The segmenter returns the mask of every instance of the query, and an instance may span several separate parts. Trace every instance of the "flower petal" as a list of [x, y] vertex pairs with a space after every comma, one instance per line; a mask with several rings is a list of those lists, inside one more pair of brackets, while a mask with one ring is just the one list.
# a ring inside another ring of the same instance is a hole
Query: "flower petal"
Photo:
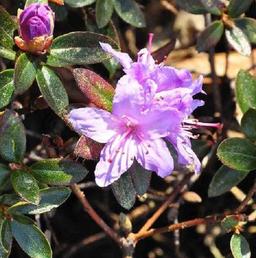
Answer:
[[165, 142], [161, 139], [156, 139], [152, 141], [143, 141], [137, 146], [138, 150], [137, 158], [136, 158], [140, 165], [144, 167], [145, 169], [156, 172], [159, 176], [163, 178], [169, 175], [172, 171], [174, 167], [173, 160], [173, 159], [169, 151]]
[[118, 122], [117, 118], [110, 113], [106, 111], [99, 109], [86, 107], [88, 108], [81, 108], [72, 110], [69, 115], [69, 120], [74, 128], [76, 132], [84, 135], [96, 141], [101, 143], [105, 143], [109, 141], [116, 133], [115, 128], [117, 128]]
[[115, 50], [108, 44], [107, 43], [99, 42], [99, 43], [103, 50], [113, 56], [113, 58], [123, 66], [123, 68], [127, 69], [130, 68], [131, 64], [132, 64], [132, 60], [128, 54], [127, 53], [123, 53]]
[[108, 142], [102, 150], [100, 160], [97, 165], [95, 171], [96, 183], [101, 187], [105, 187], [111, 184], [115, 181], [119, 179], [122, 174], [128, 170], [133, 163], [137, 151], [135, 142], [132, 137], [125, 138], [121, 135], [114, 136], [112, 141]]

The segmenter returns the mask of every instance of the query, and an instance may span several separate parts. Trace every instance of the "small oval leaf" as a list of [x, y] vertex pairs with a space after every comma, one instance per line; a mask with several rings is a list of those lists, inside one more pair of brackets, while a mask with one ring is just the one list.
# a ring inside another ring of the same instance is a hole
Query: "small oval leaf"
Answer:
[[96, 21], [99, 28], [102, 28], [106, 26], [109, 22], [111, 18], [113, 11], [113, 4], [112, 0], [97, 0], [96, 5]]
[[13, 69], [9, 69], [1, 72], [0, 73], [0, 109], [6, 106], [10, 103], [14, 90], [14, 84], [13, 79], [14, 75], [14, 71]]
[[234, 257], [235, 258], [251, 258], [251, 253], [249, 245], [246, 239], [240, 234], [233, 234], [231, 238], [230, 245], [231, 250]]
[[90, 5], [96, 1], [97, 0], [65, 0], [65, 4], [66, 3], [70, 6], [74, 8], [84, 7], [85, 6]]
[[113, 193], [116, 199], [120, 205], [124, 208], [128, 210], [132, 208], [135, 202], [136, 198], [136, 191], [134, 187], [130, 173], [125, 172], [117, 181], [116, 181], [111, 185]]
[[241, 122], [241, 128], [244, 133], [247, 137], [253, 141], [256, 141], [256, 110], [250, 109], [243, 115]]
[[44, 98], [48, 104], [53, 110], [56, 114], [61, 115], [62, 115], [67, 112], [67, 108], [69, 104], [68, 96], [64, 87], [61, 81], [58, 76], [57, 76], [53, 70], [43, 65], [42, 69], [37, 72], [36, 79], [40, 90]]
[[15, 239], [23, 251], [31, 257], [42, 258], [52, 258], [52, 252], [49, 243], [44, 235], [41, 231], [36, 225], [32, 223], [30, 219], [24, 216], [15, 216], [15, 217], [11, 222], [11, 227], [12, 233]]
[[249, 40], [243, 31], [239, 28], [235, 26], [234, 27], [230, 29], [226, 29], [225, 32], [226, 37], [229, 43], [236, 51], [242, 55], [249, 56], [251, 53], [251, 46], [249, 42]]
[[237, 101], [243, 113], [244, 113], [250, 109], [250, 108], [255, 109], [256, 109], [256, 78], [252, 76], [249, 72], [242, 70], [238, 73], [236, 80], [236, 95]]
[[68, 185], [74, 183], [76, 183], [84, 179], [88, 172], [85, 168], [85, 167], [78, 163], [73, 161], [60, 159], [48, 159], [46, 160], [38, 161], [30, 167], [32, 171], [31, 172], [36, 179], [42, 183], [53, 185]]
[[8, 184], [9, 183], [9, 179], [11, 172], [10, 170], [6, 165], [0, 164], [0, 191], [3, 191]]
[[244, 1], [238, 0], [230, 0], [228, 7], [228, 13], [232, 18], [237, 17], [244, 13], [250, 6], [252, 4], [253, 0], [242, 0]]
[[29, 55], [25, 53], [22, 53], [18, 58], [15, 64], [14, 82], [15, 88], [15, 94], [21, 94], [28, 90], [29, 88], [33, 83], [36, 77], [36, 66], [31, 57], [27, 56]]
[[25, 200], [29, 202], [34, 204], [38, 204], [40, 200], [39, 191], [39, 187], [35, 178], [29, 173], [21, 170], [18, 170], [11, 173], [11, 180], [14, 190]]
[[248, 38], [251, 43], [256, 43], [256, 20], [251, 18], [245, 17], [246, 18], [242, 18], [234, 19], [235, 25], [243, 31]]
[[244, 171], [240, 171], [232, 169], [229, 168], [223, 165], [218, 169], [213, 178], [210, 184], [208, 191], [208, 196], [211, 197], [216, 197], [221, 195], [228, 191], [233, 187], [237, 185], [246, 177], [248, 173]]
[[26, 137], [25, 130], [24, 126], [17, 115], [13, 112], [9, 110], [8, 109], [0, 119], [0, 155], [6, 160], [10, 162], [21, 162], [23, 159], [25, 153], [26, 147]]
[[217, 154], [220, 159], [223, 163], [225, 165], [234, 169], [240, 170], [243, 171], [250, 171], [256, 169], [256, 147], [253, 143], [246, 139], [238, 138], [230, 138], [232, 139], [227, 139], [222, 142], [219, 146], [217, 150]]
[[60, 36], [54, 39], [47, 61], [47, 64], [57, 67], [61, 67], [73, 65], [77, 64], [92, 64], [101, 62], [109, 58], [109, 55], [100, 47], [99, 42], [107, 43], [111, 45], [115, 48], [118, 48], [117, 44], [109, 37], [104, 35], [91, 32], [72, 32], [67, 34]]

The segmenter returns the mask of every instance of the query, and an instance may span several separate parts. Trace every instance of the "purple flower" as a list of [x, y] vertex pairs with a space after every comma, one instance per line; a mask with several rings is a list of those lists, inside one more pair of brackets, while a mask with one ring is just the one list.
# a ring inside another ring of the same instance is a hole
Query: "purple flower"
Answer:
[[[143, 92], [145, 103], [145, 108], [152, 108], [152, 107], [164, 110], [175, 109], [179, 112], [179, 116], [181, 117], [180, 124], [172, 130], [166, 138], [174, 147], [178, 154], [178, 160], [181, 164], [193, 166], [195, 171], [199, 173], [201, 166], [200, 162], [191, 147], [190, 139], [194, 135], [189, 131], [195, 127], [194, 123], [188, 119], [188, 118], [197, 107], [202, 106], [205, 102], [193, 98], [195, 94], [202, 92], [202, 75], [197, 80], [193, 80], [191, 73], [183, 68], [179, 70], [172, 67], [165, 66], [162, 64], [156, 64], [148, 49], [143, 49], [139, 51], [137, 61], [133, 62], [131, 58], [125, 53], [121, 53], [115, 50], [109, 45], [105, 43], [100, 43], [101, 47], [115, 58], [123, 67], [124, 71], [129, 78], [136, 80]], [[130, 86], [127, 82], [124, 86], [125, 87], [129, 88]], [[172, 124], [172, 117], [168, 121]]]
[[19, 31], [20, 37], [15, 37], [15, 42], [21, 49], [25, 51], [29, 51], [34, 53], [41, 52], [45, 52], [49, 47], [52, 41], [53, 30], [54, 28], [54, 14], [50, 7], [47, 4], [33, 3], [23, 10], [19, 10], [18, 15]]
[[[137, 81], [127, 76], [125, 76], [118, 81], [113, 102], [113, 108], [112, 113], [96, 108], [82, 108], [71, 110], [69, 119], [75, 130], [80, 133], [98, 142], [106, 144], [101, 153], [100, 158], [95, 170], [96, 182], [99, 186], [107, 186], [116, 180], [131, 167], [135, 159], [147, 170], [155, 171], [161, 177], [165, 177], [171, 173], [173, 169], [173, 160], [163, 138], [170, 134], [171, 131], [180, 124], [180, 116], [178, 110], [169, 108], [165, 110], [151, 109], [145, 110], [143, 98], [140, 87]], [[127, 87], [126, 83], [129, 83], [129, 87]]]

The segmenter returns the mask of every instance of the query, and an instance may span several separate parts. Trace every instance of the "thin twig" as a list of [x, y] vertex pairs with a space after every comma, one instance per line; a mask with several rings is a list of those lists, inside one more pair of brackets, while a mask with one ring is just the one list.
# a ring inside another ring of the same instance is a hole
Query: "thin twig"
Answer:
[[[204, 218], [198, 218], [186, 221], [179, 223], [172, 224], [168, 226], [160, 228], [154, 229], [150, 229], [150, 230], [135, 234], [131, 234], [130, 237], [136, 242], [142, 239], [153, 236], [154, 235], [168, 232], [172, 232], [174, 231], [188, 228], [203, 224], [214, 224], [222, 221], [226, 216], [226, 214], [222, 214], [220, 215], [216, 215], [208, 216]], [[247, 219], [246, 215], [242, 214], [233, 214], [234, 218], [235, 218], [239, 221], [244, 221]]]
[[160, 216], [169, 206], [175, 199], [182, 189], [188, 182], [192, 176], [193, 174], [191, 173], [187, 173], [189, 174], [185, 175], [181, 182], [176, 186], [174, 190], [166, 200], [159, 208], [146, 222], [143, 227], [139, 230], [138, 234], [139, 234], [148, 230], [155, 222]]
[[84, 194], [80, 189], [77, 184], [70, 185], [73, 192], [77, 197], [81, 204], [82, 204], [83, 208], [94, 221], [103, 229], [106, 234], [110, 237], [119, 245], [121, 245], [120, 237], [119, 236], [113, 229], [108, 226], [92, 207]]
[[242, 212], [248, 204], [248, 203], [256, 192], [256, 179], [252, 187], [242, 202], [235, 211], [236, 214], [237, 212], [237, 214]]

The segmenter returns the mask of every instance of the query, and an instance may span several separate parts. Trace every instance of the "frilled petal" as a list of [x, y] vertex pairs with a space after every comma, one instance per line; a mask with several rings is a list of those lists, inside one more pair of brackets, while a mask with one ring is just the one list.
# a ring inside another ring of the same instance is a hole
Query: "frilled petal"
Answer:
[[154, 139], [156, 140], [146, 141], [146, 140], [137, 145], [138, 151], [137, 158], [136, 158], [140, 165], [144, 167], [145, 169], [156, 172], [159, 176], [163, 178], [167, 176], [172, 172], [173, 168], [174, 168], [173, 159], [170, 153], [164, 140], [160, 139]]
[[100, 42], [99, 43], [103, 50], [113, 56], [113, 58], [123, 66], [123, 68], [127, 69], [130, 68], [130, 67], [132, 63], [132, 59], [130, 57], [127, 53], [124, 53], [114, 50], [109, 44]]
[[200, 172], [201, 168], [201, 163], [200, 161], [192, 149], [190, 140], [182, 131], [178, 134], [173, 134], [167, 137], [167, 141], [168, 139], [172, 144], [176, 150], [178, 154], [178, 161], [180, 164], [193, 166], [195, 171], [196, 172]]
[[152, 56], [150, 52], [147, 48], [143, 48], [145, 49], [142, 49], [138, 52], [137, 57], [138, 55], [137, 62], [140, 63], [141, 63], [145, 65], [151, 70], [153, 70], [156, 66], [155, 61]]
[[105, 187], [111, 184], [115, 181], [119, 179], [121, 175], [129, 169], [133, 163], [135, 157], [137, 152], [136, 145], [134, 139], [131, 137], [124, 138], [122, 135], [115, 135], [111, 141], [106, 144], [101, 153], [100, 161], [98, 163], [95, 170], [96, 183], [101, 187]]
[[106, 111], [99, 109], [86, 107], [88, 108], [81, 108], [72, 110], [69, 115], [69, 119], [75, 131], [88, 137], [96, 141], [101, 143], [105, 143], [109, 141], [115, 134], [118, 127], [118, 120], [110, 113]]

